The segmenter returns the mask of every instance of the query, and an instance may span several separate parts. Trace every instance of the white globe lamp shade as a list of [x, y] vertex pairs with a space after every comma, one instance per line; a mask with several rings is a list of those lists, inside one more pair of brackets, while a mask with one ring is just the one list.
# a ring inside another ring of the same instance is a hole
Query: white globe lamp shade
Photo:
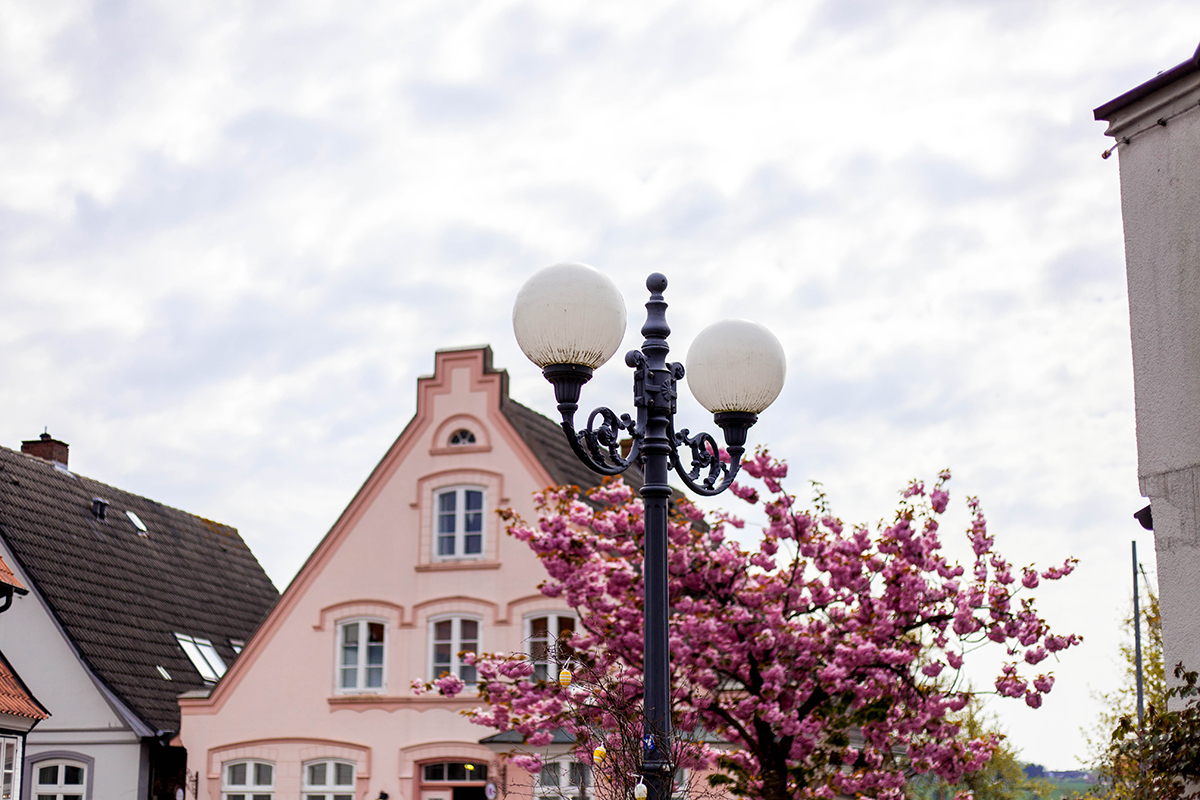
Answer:
[[513, 330], [520, 348], [531, 361], [542, 368], [555, 364], [571, 364], [597, 368], [609, 360], [621, 344], [626, 328], [626, 310], [622, 296], [613, 281], [601, 272], [585, 264], [565, 262], [542, 269], [529, 278], [518, 292], [513, 309]]
[[779, 341], [765, 326], [745, 320], [729, 319], [709, 325], [695, 338], [686, 357], [685, 372], [689, 389], [697, 401], [712, 413], [728, 412], [761, 413], [776, 399], [783, 387], [786, 374], [786, 356]]

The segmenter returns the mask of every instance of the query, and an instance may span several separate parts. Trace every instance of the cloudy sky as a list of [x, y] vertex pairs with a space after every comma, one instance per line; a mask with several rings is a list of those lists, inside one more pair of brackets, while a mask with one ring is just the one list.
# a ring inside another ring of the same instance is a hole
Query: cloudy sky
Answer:
[[[550, 413], [551, 391], [511, 340], [510, 301], [528, 273], [558, 260], [586, 260], [613, 275], [637, 320], [647, 272], [666, 272], [677, 353], [711, 319], [739, 315], [770, 325], [789, 353], [789, 385], [753, 435], [790, 461], [796, 486], [819, 478], [845, 520], [870, 521], [886, 515], [905, 479], [951, 466], [957, 495], [980, 494], [1001, 547], [1017, 564], [1081, 558], [1079, 572], [1044, 595], [1044, 610], [1055, 626], [1088, 640], [1054, 667], [1060, 681], [1041, 712], [994, 703], [1013, 742], [1027, 759], [1066, 769], [1086, 754], [1079, 731], [1097, 711], [1090, 694], [1118, 681], [1118, 625], [1129, 599], [1129, 540], [1137, 538], [1153, 575], [1152, 539], [1139, 534], [1131, 375], [1117, 167], [1090, 109], [1190, 56], [1200, 39], [1200, 8], [1193, 0], [976, 2], [600, 2], [532, 1], [164, 3], [8, 1], [0, 9], [0, 444], [11, 447], [48, 429], [70, 443], [76, 471], [238, 527], [282, 589], [414, 411], [415, 378], [431, 370], [435, 348], [490, 342], [518, 400]], [[591, 398], [617, 404], [628, 398], [627, 375], [614, 364], [591, 387]]]

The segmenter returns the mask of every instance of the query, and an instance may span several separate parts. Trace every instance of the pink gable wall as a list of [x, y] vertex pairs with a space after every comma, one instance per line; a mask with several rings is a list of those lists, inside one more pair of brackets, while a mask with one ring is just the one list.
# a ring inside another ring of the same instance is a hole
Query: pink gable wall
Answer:
[[[408, 683], [431, 672], [430, 620], [443, 615], [467, 615], [481, 621], [479, 646], [484, 651], [524, 651], [524, 619], [533, 612], [564, 608], [535, 591], [544, 574], [528, 547], [506, 536], [494, 509], [511, 506], [527, 517], [533, 516], [531, 494], [553, 482], [500, 412], [500, 398], [507, 385], [501, 373], [484, 371], [491, 353], [479, 348], [437, 352], [434, 376], [418, 380], [417, 413], [297, 575], [259, 631], [210, 697], [181, 699], [182, 721], [179, 743], [188, 749], [188, 769], [199, 774], [199, 798], [220, 798], [222, 761], [256, 759], [275, 763], [274, 797], [278, 800], [300, 799], [303, 761], [333, 758], [356, 763], [356, 798], [377, 798], [382, 790], [393, 798], [420, 800], [414, 779], [421, 761], [442, 759], [492, 762], [494, 756], [477, 741], [493, 731], [466, 722], [457, 712], [472, 702], [413, 696]], [[483, 557], [439, 561], [433, 554], [433, 493], [443, 487], [465, 484], [484, 488], [486, 494]], [[386, 624], [384, 688], [381, 692], [342, 693], [335, 687], [338, 622], [349, 618], [369, 618]], [[449, 446], [449, 436], [462, 427], [475, 433], [475, 445]]]

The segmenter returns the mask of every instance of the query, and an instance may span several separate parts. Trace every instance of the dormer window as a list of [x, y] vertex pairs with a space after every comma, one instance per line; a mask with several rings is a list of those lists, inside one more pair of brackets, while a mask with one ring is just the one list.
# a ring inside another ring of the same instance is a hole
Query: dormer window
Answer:
[[459, 446], [472, 445], [476, 444], [476, 436], [469, 430], [464, 428], [455, 431], [450, 437], [449, 442], [449, 446]]

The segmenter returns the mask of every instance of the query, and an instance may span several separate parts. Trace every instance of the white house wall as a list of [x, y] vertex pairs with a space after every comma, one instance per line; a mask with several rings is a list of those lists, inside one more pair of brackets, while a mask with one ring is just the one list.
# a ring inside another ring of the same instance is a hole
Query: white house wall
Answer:
[[[14, 596], [13, 602], [0, 621], [0, 648], [31, 691], [52, 715], [26, 736], [26, 761], [48, 753], [72, 754], [93, 760], [92, 797], [96, 800], [138, 800], [140, 784], [145, 781], [140, 740], [105, 698], [100, 688], [80, 662], [34, 589], [27, 594]], [[0, 553], [26, 587], [32, 585], [10, 552], [0, 542]]]
[[1108, 133], [1117, 138], [1119, 155], [1134, 370], [1140, 491], [1151, 500], [1164, 628], [1165, 657], [1168, 668], [1181, 661], [1193, 669], [1200, 667], [1200, 480], [1200, 109], [1200, 73], [1193, 73], [1112, 114]]

